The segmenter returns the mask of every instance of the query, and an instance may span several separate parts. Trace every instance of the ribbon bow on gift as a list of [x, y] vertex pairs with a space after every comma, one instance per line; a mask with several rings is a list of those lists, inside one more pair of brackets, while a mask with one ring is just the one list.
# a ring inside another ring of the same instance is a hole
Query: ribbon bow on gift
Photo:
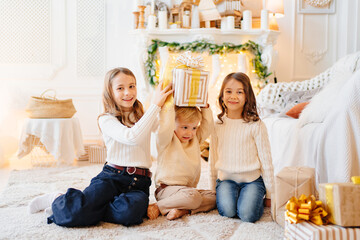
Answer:
[[352, 177], [351, 178], [351, 179], [354, 185], [355, 184], [360, 184], [360, 176], [354, 176]]
[[322, 208], [322, 201], [316, 201], [316, 199], [312, 194], [308, 197], [302, 194], [299, 199], [293, 197], [287, 202], [286, 207], [287, 210], [285, 214], [285, 219], [291, 223], [297, 223], [301, 222], [305, 220], [310, 221], [317, 225], [324, 225], [323, 218], [329, 214]]
[[176, 60], [177, 62], [182, 64], [190, 68], [201, 69], [204, 67], [204, 62], [202, 56], [200, 56], [196, 57], [192, 56], [190, 51], [186, 51], [186, 52], [178, 56], [178, 57]]

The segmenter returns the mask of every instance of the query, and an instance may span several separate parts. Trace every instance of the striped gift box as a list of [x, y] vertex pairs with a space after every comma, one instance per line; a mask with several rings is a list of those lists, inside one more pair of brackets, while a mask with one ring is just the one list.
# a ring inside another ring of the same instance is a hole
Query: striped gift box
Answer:
[[106, 147], [104, 146], [96, 145], [94, 146], [90, 146], [89, 151], [89, 162], [92, 163], [104, 163], [106, 162], [106, 158], [107, 154]]
[[196, 80], [192, 72], [195, 70], [189, 69], [179, 69], [175, 68], [173, 71], [173, 80], [174, 98], [174, 102], [176, 106], [194, 106], [203, 107], [207, 106], [208, 96], [209, 72], [205, 71], [201, 71], [198, 75]]
[[285, 239], [292, 240], [339, 240], [337, 239], [346, 240], [356, 240], [360, 239], [360, 228], [347, 228], [335, 225], [323, 225], [319, 226], [314, 224], [310, 222], [304, 222], [296, 224], [291, 224], [286, 221], [285, 226], [285, 234], [284, 232]]
[[96, 146], [100, 145], [102, 146], [104, 145], [102, 141], [100, 140], [86, 140], [84, 144], [84, 148], [85, 154], [84, 154], [77, 158], [78, 161], [88, 161], [89, 159], [89, 154], [90, 146]]

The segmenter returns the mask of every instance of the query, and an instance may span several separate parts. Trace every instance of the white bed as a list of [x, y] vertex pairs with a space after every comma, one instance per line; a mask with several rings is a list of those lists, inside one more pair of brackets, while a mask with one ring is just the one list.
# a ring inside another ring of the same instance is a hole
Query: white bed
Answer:
[[[286, 117], [279, 117], [279, 113], [266, 116], [262, 118], [267, 127], [272, 153], [274, 169], [276, 175], [284, 166], [307, 166], [315, 168], [316, 172], [317, 183], [330, 182], [349, 182], [351, 176], [360, 175], [360, 64], [360, 53], [356, 53], [346, 58], [341, 60], [332, 68], [327, 70], [321, 77], [330, 79], [321, 81], [315, 78], [304, 83], [306, 89], [312, 89], [311, 85], [315, 81], [325, 84], [333, 84], [331, 78], [334, 78], [334, 71], [338, 70], [339, 66], [346, 64], [352, 65], [345, 71], [350, 71], [352, 74], [342, 76], [348, 79], [341, 79], [340, 85], [332, 86], [333, 90], [328, 90], [331, 88], [324, 88], [316, 94], [302, 113], [306, 112], [307, 116], [302, 119], [302, 115], [297, 119]], [[264, 89], [266, 91], [258, 96], [259, 105], [268, 108], [269, 93], [282, 95], [274, 88], [290, 89], [283, 86], [287, 84], [294, 87], [297, 83], [293, 82], [291, 83], [282, 83], [283, 85], [274, 85]], [[273, 109], [273, 113], [280, 110], [282, 102], [278, 100], [277, 109]], [[325, 96], [322, 103], [317, 96]], [[327, 91], [327, 95], [333, 91], [332, 95], [327, 96], [324, 91]], [[314, 111], [317, 107], [319, 111]], [[298, 91], [293, 89], [289, 90]]]

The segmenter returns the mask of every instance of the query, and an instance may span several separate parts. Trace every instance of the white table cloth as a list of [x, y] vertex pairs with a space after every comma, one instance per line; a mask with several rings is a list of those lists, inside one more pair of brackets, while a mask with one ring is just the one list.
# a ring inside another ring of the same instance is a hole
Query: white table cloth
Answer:
[[55, 119], [26, 119], [24, 123], [21, 135], [18, 153], [18, 157], [21, 158], [30, 153], [33, 147], [32, 140], [34, 136], [39, 138], [41, 143], [45, 146], [46, 150], [53, 156], [58, 163], [63, 162], [71, 164], [75, 158], [79, 157], [85, 153], [79, 120], [76, 118], [59, 118]]

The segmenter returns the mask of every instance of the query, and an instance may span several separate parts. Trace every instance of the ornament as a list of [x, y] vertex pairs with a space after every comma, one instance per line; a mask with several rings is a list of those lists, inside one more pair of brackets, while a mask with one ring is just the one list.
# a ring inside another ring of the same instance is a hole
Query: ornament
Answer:
[[329, 4], [330, 4], [331, 0], [305, 0], [306, 3], [314, 7], [323, 7]]

